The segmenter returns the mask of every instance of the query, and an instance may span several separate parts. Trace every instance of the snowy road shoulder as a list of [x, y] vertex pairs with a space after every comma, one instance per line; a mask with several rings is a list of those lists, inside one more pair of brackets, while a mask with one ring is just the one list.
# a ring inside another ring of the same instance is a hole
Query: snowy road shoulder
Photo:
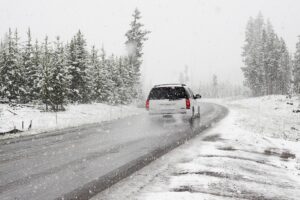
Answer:
[[[77, 127], [83, 125], [103, 122], [104, 121], [109, 121], [125, 117], [143, 113], [144, 109], [137, 108], [136, 106], [114, 106], [98, 103], [93, 103], [91, 104], [87, 104], [69, 105], [66, 107], [66, 111], [56, 112], [43, 112], [37, 108], [25, 106], [12, 108], [6, 104], [0, 104], [0, 133], [9, 131], [15, 128], [24, 131], [19, 133], [13, 134], [8, 134], [0, 136], [0, 140], [3, 139], [13, 138], [26, 135], [32, 135], [41, 133], [51, 131], [57, 130], [65, 128]], [[30, 130], [28, 128], [32, 122]]]
[[[256, 119], [263, 118], [267, 115], [271, 117], [273, 110], [269, 112], [267, 108], [273, 108], [272, 102], [277, 102], [277, 98], [274, 99], [260, 100], [254, 99], [246, 102], [241, 101], [237, 101], [232, 104], [228, 104], [230, 111], [229, 115], [215, 127], [169, 153], [128, 178], [120, 182], [96, 196], [94, 199], [242, 199], [300, 199], [300, 147], [294, 135], [289, 140], [282, 134], [272, 134], [273, 126], [272, 122], [278, 120], [278, 115], [271, 118], [269, 122], [264, 124], [264, 131], [256, 131], [258, 126], [262, 127], [262, 123], [257, 125], [253, 124], [252, 131], [248, 122], [253, 117], [253, 113], [249, 113], [246, 108], [257, 107], [256, 101], [265, 103], [266, 107], [259, 108], [260, 112], [256, 112]], [[279, 127], [277, 131], [281, 133], [285, 127]], [[285, 102], [279, 103], [276, 107], [284, 106]], [[281, 118], [285, 117], [281, 111]], [[291, 116], [287, 112], [286, 117]]]

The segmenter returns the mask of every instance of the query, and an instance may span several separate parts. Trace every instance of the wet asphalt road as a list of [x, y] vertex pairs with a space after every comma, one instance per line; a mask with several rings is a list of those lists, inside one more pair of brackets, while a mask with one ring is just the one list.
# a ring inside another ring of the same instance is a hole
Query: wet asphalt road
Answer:
[[158, 119], [150, 120], [146, 113], [144, 114], [104, 123], [84, 126], [77, 128], [69, 129], [32, 136], [0, 141], [0, 200], [15, 199], [28, 199], [32, 200], [51, 199], [87, 199], [114, 183], [142, 167], [186, 140], [200, 133], [201, 131], [226, 114], [226, 109], [215, 104], [201, 103], [201, 119], [196, 119], [191, 123], [175, 119]]

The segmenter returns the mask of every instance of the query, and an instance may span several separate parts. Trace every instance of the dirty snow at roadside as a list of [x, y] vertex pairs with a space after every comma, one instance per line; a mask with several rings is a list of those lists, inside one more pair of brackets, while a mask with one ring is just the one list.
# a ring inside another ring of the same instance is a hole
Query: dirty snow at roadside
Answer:
[[141, 170], [94, 197], [94, 199], [186, 199], [270, 199], [274, 200], [291, 199], [296, 200], [300, 199], [300, 151], [299, 138], [300, 114], [292, 111], [299, 108], [299, 102], [297, 98], [287, 99], [283, 96], [271, 96], [232, 101], [218, 101], [228, 107], [230, 112], [227, 117], [213, 128], [203, 133], [192, 140], [155, 161]]
[[[104, 121], [108, 121], [124, 117], [141, 113], [144, 109], [140, 109], [135, 106], [112, 106], [104, 104], [98, 103], [90, 104], [69, 105], [66, 107], [66, 111], [60, 112], [43, 112], [37, 108], [25, 107], [27, 106], [21, 107], [12, 108], [6, 104], [0, 104], [0, 132], [6, 132], [11, 130], [15, 128], [21, 130], [22, 130], [22, 120], [24, 124], [24, 132], [15, 134], [7, 134], [3, 136], [0, 136], [0, 139], [15, 137], [22, 135], [35, 134], [46, 131], [55, 130], [63, 128], [72, 127], [76, 127], [81, 125], [86, 124], [96, 123]], [[32, 125], [30, 131], [27, 130], [32, 120]]]

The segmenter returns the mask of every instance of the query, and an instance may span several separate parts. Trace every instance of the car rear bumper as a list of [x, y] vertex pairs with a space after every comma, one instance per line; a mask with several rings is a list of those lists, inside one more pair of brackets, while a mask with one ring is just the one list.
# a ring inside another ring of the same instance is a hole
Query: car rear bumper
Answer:
[[190, 110], [184, 109], [186, 110], [177, 110], [163, 111], [149, 110], [149, 112], [148, 112], [150, 116], [174, 116], [172, 115], [176, 116], [174, 115], [183, 116], [190, 116], [192, 115], [192, 111]]

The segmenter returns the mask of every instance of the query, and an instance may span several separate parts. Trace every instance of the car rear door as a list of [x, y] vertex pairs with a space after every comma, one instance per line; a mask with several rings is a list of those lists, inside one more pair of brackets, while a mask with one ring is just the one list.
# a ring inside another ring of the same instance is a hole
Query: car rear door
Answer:
[[161, 87], [153, 88], [150, 93], [148, 98], [149, 102], [149, 109], [152, 113], [163, 114], [172, 114], [181, 113], [185, 112], [186, 106], [186, 98], [188, 98], [185, 89], [182, 87], [175, 86], [173, 87]]

